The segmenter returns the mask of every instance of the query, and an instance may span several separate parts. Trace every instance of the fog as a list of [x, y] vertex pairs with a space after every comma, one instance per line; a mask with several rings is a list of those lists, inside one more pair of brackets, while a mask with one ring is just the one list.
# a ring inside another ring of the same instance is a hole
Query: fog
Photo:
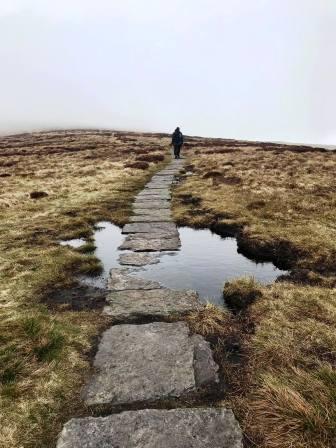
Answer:
[[336, 144], [335, 108], [336, 102], [336, 0], [169, 0], [95, 0], [0, 0], [0, 132], [5, 133], [52, 128], [91, 127], [153, 131], [170, 131], [179, 125], [186, 134], [235, 138], [327, 144]]

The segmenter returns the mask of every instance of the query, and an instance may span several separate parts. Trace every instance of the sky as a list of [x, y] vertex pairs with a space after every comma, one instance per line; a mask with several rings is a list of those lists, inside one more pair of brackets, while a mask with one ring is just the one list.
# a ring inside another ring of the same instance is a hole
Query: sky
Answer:
[[101, 128], [169, 132], [179, 125], [184, 133], [190, 135], [258, 140], [298, 142], [336, 145], [336, 0], [73, 0], [0, 0], [0, 134], [54, 128]]

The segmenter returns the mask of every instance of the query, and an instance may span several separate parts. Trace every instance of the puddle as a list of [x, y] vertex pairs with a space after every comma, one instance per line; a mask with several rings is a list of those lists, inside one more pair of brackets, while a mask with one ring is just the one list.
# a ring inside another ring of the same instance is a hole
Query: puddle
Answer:
[[222, 290], [225, 282], [232, 279], [243, 276], [252, 276], [262, 283], [271, 283], [279, 276], [287, 272], [278, 269], [271, 263], [255, 263], [237, 252], [237, 243], [235, 238], [222, 238], [208, 230], [197, 230], [184, 227], [179, 229], [181, 244], [181, 251], [161, 256], [159, 264], [147, 266], [141, 273], [142, 278], [160, 281], [163, 285], [175, 289], [193, 289], [197, 291], [203, 301], [208, 301], [217, 305], [223, 305]]
[[73, 248], [78, 248], [80, 247], [86, 243], [85, 239], [81, 238], [77, 239], [74, 239], [62, 241], [59, 243], [64, 246], [69, 246]]
[[85, 284], [101, 288], [106, 288], [109, 273], [112, 268], [119, 267], [118, 260], [120, 253], [118, 249], [124, 239], [124, 235], [121, 234], [121, 229], [117, 226], [109, 222], [100, 222], [96, 224], [97, 229], [94, 234], [94, 240], [96, 248], [94, 255], [102, 262], [103, 270], [99, 276], [91, 277], [83, 277], [81, 279]]
[[[106, 288], [107, 280], [110, 270], [115, 267], [120, 267], [117, 261], [121, 252], [117, 251], [125, 236], [121, 234], [121, 229], [117, 226], [109, 222], [100, 222], [95, 225], [96, 229], [94, 235], [94, 240], [96, 248], [94, 255], [102, 262], [103, 268], [102, 273], [98, 276], [93, 277], [85, 276], [80, 277], [81, 282], [87, 285], [99, 288]], [[84, 239], [78, 239], [74, 240], [70, 240], [61, 242], [62, 245], [66, 245], [77, 248], [86, 242]]]
[[[160, 259], [160, 263], [147, 266], [141, 270], [141, 277], [158, 281], [165, 286], [174, 289], [194, 289], [198, 292], [202, 300], [211, 302], [217, 305], [223, 305], [222, 291], [225, 281], [244, 276], [251, 276], [263, 283], [271, 283], [280, 275], [287, 272], [278, 269], [271, 263], [255, 263], [237, 252], [236, 238], [222, 238], [208, 230], [196, 230], [185, 227], [179, 229], [181, 241], [181, 251], [163, 254]], [[120, 228], [108, 222], [99, 222], [94, 236], [96, 248], [95, 255], [102, 261], [104, 269], [101, 275], [97, 277], [81, 277], [84, 284], [101, 288], [105, 288], [110, 269], [115, 267], [119, 267], [118, 258], [121, 252], [117, 250], [125, 236], [121, 234]], [[74, 247], [78, 247], [78, 240], [71, 240], [76, 242]], [[70, 240], [62, 243], [70, 244]], [[81, 244], [86, 241], [82, 240]]]

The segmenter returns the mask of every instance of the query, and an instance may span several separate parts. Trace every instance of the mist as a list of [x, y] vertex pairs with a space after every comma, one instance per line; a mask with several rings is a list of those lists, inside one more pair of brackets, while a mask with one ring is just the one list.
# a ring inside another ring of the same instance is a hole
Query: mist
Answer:
[[173, 0], [169, 2], [148, 0], [124, 0], [120, 2], [104, 0], [61, 0], [56, 3], [46, 0], [2, 0], [0, 7], [0, 57], [2, 61], [0, 75], [0, 133], [8, 133], [55, 128], [107, 128], [140, 131], [169, 132], [178, 125], [184, 133], [192, 135], [260, 140], [301, 142], [328, 145], [336, 144], [335, 108], [336, 100], [336, 3], [332, 0], [281, 0], [257, 0], [249, 2], [240, 0]]

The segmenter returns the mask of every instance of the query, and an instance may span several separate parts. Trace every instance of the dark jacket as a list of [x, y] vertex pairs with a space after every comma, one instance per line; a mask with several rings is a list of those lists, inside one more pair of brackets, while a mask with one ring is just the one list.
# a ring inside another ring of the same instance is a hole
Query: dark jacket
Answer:
[[179, 131], [174, 131], [174, 133], [172, 135], [172, 145], [174, 146], [178, 146], [183, 144], [184, 143], [184, 139], [183, 134]]

